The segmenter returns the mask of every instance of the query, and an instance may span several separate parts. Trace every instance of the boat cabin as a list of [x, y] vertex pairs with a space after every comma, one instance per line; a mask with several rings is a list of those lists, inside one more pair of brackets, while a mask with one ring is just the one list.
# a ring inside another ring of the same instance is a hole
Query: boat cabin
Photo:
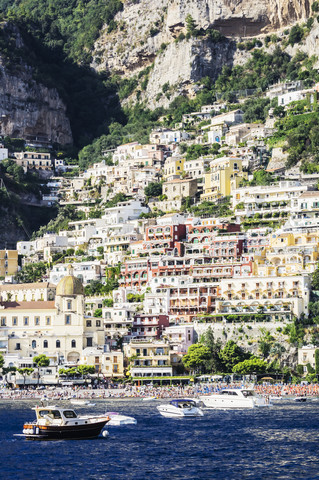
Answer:
[[37, 421], [38, 425], [43, 425], [54, 424], [58, 425], [65, 424], [72, 422], [72, 423], [78, 418], [76, 413], [71, 409], [65, 409], [59, 408], [55, 406], [49, 406], [45, 407], [35, 407], [34, 409], [36, 413]]
[[192, 400], [186, 399], [175, 399], [171, 401], [170, 400], [170, 404], [178, 408], [191, 408], [196, 407], [196, 402]]
[[256, 396], [255, 392], [253, 390], [247, 389], [226, 389], [219, 392], [219, 395], [223, 395], [238, 396], [242, 397], [243, 395], [246, 399], [248, 397], [252, 397]]

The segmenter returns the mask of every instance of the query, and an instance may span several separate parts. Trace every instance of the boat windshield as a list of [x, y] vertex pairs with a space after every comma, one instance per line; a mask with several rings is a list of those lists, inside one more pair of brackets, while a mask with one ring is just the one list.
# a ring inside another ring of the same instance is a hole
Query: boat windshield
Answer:
[[59, 419], [61, 418], [61, 414], [59, 410], [40, 410], [39, 412], [39, 416], [42, 417], [48, 416], [49, 417], [55, 419]]
[[254, 396], [254, 392], [253, 392], [249, 390], [246, 390], [242, 391], [242, 392], [245, 397]]
[[191, 400], [174, 400], [170, 402], [170, 403], [176, 407], [181, 408], [188, 408], [196, 406], [195, 402]]
[[220, 394], [221, 395], [228, 395], [237, 396], [238, 394], [238, 393], [234, 391], [230, 391], [224, 390], [225, 391], [221, 391]]
[[63, 414], [65, 418], [77, 418], [77, 416], [75, 412], [71, 410], [67, 410], [63, 411]]

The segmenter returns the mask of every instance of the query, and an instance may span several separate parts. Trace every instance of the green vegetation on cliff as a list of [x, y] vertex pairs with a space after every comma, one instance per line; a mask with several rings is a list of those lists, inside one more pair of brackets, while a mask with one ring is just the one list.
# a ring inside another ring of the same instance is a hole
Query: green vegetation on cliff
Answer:
[[119, 0], [50, 0], [18, 0], [12, 1], [0, 0], [0, 10], [6, 14], [8, 18], [24, 25], [31, 35], [52, 51], [58, 52], [62, 51], [73, 61], [83, 64], [88, 64], [92, 61], [91, 53], [94, 43], [98, 36], [103, 24], [111, 24], [111, 28], [116, 27], [113, 20], [116, 13], [123, 9], [123, 3]]

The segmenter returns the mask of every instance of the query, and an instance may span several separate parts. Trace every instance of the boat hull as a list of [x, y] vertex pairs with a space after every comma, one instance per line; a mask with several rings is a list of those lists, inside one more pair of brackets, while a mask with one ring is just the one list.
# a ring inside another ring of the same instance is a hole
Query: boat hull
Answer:
[[104, 420], [91, 424], [87, 424], [64, 426], [48, 425], [24, 424], [24, 430], [29, 430], [29, 433], [24, 433], [25, 439], [40, 440], [51, 440], [74, 439], [90, 439], [98, 437], [108, 420]]
[[209, 396], [205, 397], [205, 396], [199, 397], [204, 404], [206, 408], [219, 409], [251, 409], [256, 408], [269, 407], [269, 404], [262, 402], [256, 402], [251, 399], [246, 399], [242, 398], [234, 400], [233, 397], [228, 399], [222, 398], [218, 395], [214, 395], [210, 397]]
[[157, 408], [161, 415], [168, 418], [177, 418], [190, 417], [194, 417], [203, 416], [203, 412], [198, 408], [186, 409], [173, 408], [169, 406], [163, 406], [165, 405], [157, 407]]

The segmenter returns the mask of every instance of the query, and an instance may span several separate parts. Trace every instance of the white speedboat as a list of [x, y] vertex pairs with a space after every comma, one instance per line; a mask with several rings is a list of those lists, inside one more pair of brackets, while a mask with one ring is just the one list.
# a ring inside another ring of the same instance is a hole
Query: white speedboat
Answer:
[[282, 401], [283, 399], [283, 397], [278, 395], [270, 395], [269, 398], [270, 401], [273, 402]]
[[216, 394], [212, 394], [208, 396], [200, 396], [200, 399], [204, 404], [207, 408], [228, 409], [257, 408], [255, 407], [267, 407], [271, 405], [268, 399], [261, 396], [257, 395], [253, 389], [225, 389]]
[[116, 412], [109, 412], [105, 414], [110, 418], [110, 421], [108, 422], [108, 426], [114, 426], [131, 425], [135, 425], [137, 424], [137, 420], [133, 417], [122, 415]]
[[91, 403], [90, 401], [82, 399], [72, 399], [70, 402], [71, 404], [79, 406], [95, 406], [95, 403]]
[[196, 402], [194, 400], [186, 399], [174, 399], [167, 404], [163, 404], [157, 407], [158, 410], [162, 416], [167, 417], [188, 417], [203, 416], [202, 410], [196, 406]]

